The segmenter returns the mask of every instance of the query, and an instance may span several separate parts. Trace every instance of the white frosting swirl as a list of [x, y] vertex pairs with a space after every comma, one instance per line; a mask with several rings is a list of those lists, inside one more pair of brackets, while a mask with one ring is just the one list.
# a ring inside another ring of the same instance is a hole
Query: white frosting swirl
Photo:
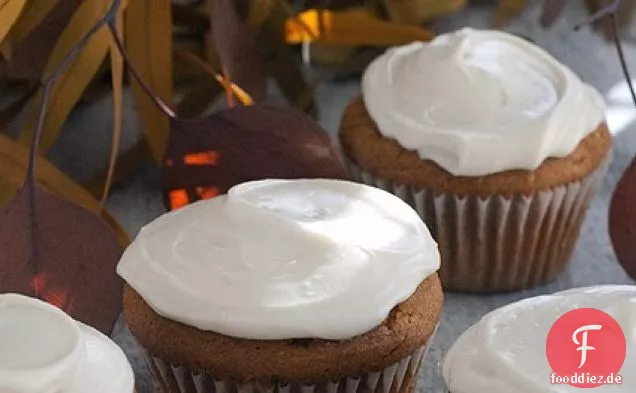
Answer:
[[123, 255], [117, 271], [146, 301], [160, 315], [201, 329], [246, 339], [280, 339], [303, 338], [346, 339], [367, 332], [382, 322], [394, 306], [411, 296], [422, 281], [440, 267], [437, 245], [415, 211], [398, 198], [382, 190], [346, 181], [316, 179], [312, 180], [268, 180], [249, 182], [233, 187], [227, 195], [196, 203], [162, 216], [144, 228]]
[[407, 149], [416, 151], [422, 159], [430, 159], [455, 176], [478, 176], [516, 169], [535, 170], [548, 157], [563, 157], [574, 151], [580, 141], [603, 121], [605, 108], [603, 100], [598, 92], [584, 83], [571, 71], [539, 47], [523, 39], [503, 32], [466, 29], [440, 36], [428, 43], [419, 42], [391, 49], [374, 61], [365, 72], [362, 84], [362, 91], [365, 105], [383, 135], [396, 140]]
[[621, 325], [627, 340], [627, 356], [620, 373], [623, 377], [623, 384], [605, 385], [592, 389], [596, 393], [636, 392], [636, 381], [631, 371], [636, 369], [636, 286], [617, 286], [609, 285], [576, 289], [528, 299], [514, 303], [489, 313], [479, 322], [468, 329], [456, 342], [447, 354], [443, 367], [444, 378], [451, 393], [553, 393], [580, 392], [582, 389], [566, 385], [550, 385], [551, 369], [546, 357], [545, 346], [549, 330], [562, 314], [578, 308], [596, 308], [608, 313]]
[[121, 349], [106, 337], [92, 328], [75, 321], [58, 309], [42, 301], [16, 294], [0, 294], [0, 393], [132, 393], [134, 388], [134, 378], [132, 369]]

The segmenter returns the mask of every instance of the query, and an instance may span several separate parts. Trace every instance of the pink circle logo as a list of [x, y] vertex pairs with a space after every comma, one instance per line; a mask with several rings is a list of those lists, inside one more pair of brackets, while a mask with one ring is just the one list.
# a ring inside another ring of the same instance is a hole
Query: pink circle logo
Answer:
[[622, 384], [622, 377], [618, 374], [623, 365], [626, 355], [626, 341], [624, 333], [618, 322], [605, 312], [590, 308], [583, 308], [571, 311], [565, 314], [557, 320], [550, 330], [546, 343], [546, 355], [553, 372], [550, 378], [552, 384], [565, 384], [581, 388], [591, 388], [609, 384]]

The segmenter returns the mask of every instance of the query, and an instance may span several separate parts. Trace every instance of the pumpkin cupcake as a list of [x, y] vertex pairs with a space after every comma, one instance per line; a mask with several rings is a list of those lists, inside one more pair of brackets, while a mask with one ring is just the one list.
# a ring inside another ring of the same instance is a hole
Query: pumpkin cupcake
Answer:
[[[632, 378], [636, 363], [636, 286], [605, 285], [574, 289], [526, 299], [506, 306], [491, 312], [463, 333], [449, 350], [443, 363], [443, 376], [450, 393], [512, 393], [579, 392], [585, 387], [594, 392], [605, 393], [630, 393], [636, 391], [636, 379]], [[583, 357], [582, 346], [588, 350]], [[607, 384], [599, 383], [601, 376]], [[590, 328], [585, 333], [579, 328]]]
[[402, 198], [419, 212], [439, 245], [442, 258], [440, 274], [444, 288], [453, 291], [494, 292], [529, 288], [553, 280], [568, 264], [588, 206], [605, 172], [611, 147], [611, 136], [604, 121], [604, 104], [600, 94], [540, 48], [521, 38], [501, 32], [465, 29], [435, 38], [431, 43], [416, 43], [388, 50], [367, 68], [362, 83], [362, 95], [354, 100], [345, 111], [340, 130], [341, 145], [354, 179], [389, 191]]
[[39, 300], [16, 294], [0, 294], [0, 392], [17, 393], [49, 392], [72, 393], [133, 393], [134, 379], [132, 368], [122, 350], [112, 341], [94, 329], [76, 321], [55, 307]]
[[144, 351], [160, 392], [232, 393], [246, 391], [267, 391], [408, 393], [413, 390], [421, 363], [440, 318], [443, 296], [436, 272], [439, 266], [437, 247], [417, 213], [397, 197], [376, 188], [339, 180], [263, 180], [244, 183], [231, 188], [228, 194], [192, 204], [161, 217], [144, 227], [123, 256], [117, 270], [127, 283], [124, 293], [124, 313], [128, 326]]

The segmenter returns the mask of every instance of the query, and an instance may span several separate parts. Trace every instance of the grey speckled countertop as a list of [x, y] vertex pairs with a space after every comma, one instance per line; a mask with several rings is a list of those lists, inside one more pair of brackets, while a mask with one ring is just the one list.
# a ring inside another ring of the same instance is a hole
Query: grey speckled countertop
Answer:
[[[455, 339], [469, 326], [490, 310], [522, 298], [577, 286], [597, 284], [634, 284], [619, 267], [609, 243], [607, 231], [607, 209], [612, 190], [636, 150], [636, 130], [633, 122], [636, 118], [636, 113], [629, 99], [614, 48], [587, 30], [574, 33], [571, 27], [584, 18], [582, 1], [569, 1], [565, 17], [549, 30], [543, 30], [538, 25], [538, 5], [543, 2], [534, 1], [525, 14], [506, 29], [530, 37], [571, 68], [585, 80], [600, 90], [608, 98], [609, 112], [609, 123], [615, 134], [614, 158], [607, 176], [589, 212], [570, 267], [558, 280], [546, 286], [527, 291], [502, 295], [479, 296], [456, 294], [448, 294], [441, 326], [427, 360], [419, 390], [423, 392], [444, 392], [440, 372], [443, 356]], [[88, 178], [95, 168], [107, 161], [111, 123], [109, 99], [74, 112], [61, 141], [51, 154], [52, 160], [64, 171], [75, 174], [75, 178]], [[140, 227], [162, 213], [163, 208], [157, 182], [158, 170], [148, 167], [140, 170], [129, 180], [115, 189], [107, 206], [132, 236]], [[332, 135], [336, 132], [340, 116], [346, 104], [358, 91], [358, 81], [341, 84], [324, 84], [318, 90], [321, 113], [320, 121]], [[439, 24], [439, 31], [446, 31], [465, 26], [488, 28], [488, 1], [485, 5], [477, 5]], [[144, 367], [124, 326], [120, 323], [114, 336], [128, 354], [136, 369], [139, 393], [153, 392]], [[124, 148], [132, 145], [138, 136], [137, 123], [128, 99], [126, 105]], [[626, 51], [636, 77], [636, 46], [627, 42]]]

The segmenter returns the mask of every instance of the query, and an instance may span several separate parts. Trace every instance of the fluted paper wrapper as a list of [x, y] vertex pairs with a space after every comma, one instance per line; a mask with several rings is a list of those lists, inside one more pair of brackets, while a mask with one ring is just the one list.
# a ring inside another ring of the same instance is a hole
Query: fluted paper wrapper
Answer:
[[517, 195], [510, 197], [495, 195], [489, 197], [467, 196], [462, 197], [451, 194], [436, 194], [431, 190], [401, 185], [375, 177], [348, 161], [349, 172], [353, 180], [383, 189], [401, 198], [415, 209], [427, 225], [438, 245], [441, 256], [440, 279], [445, 290], [452, 291], [486, 293], [527, 289], [551, 281], [568, 266], [586, 212], [610, 162], [608, 157], [596, 170], [580, 181], [565, 184], [527, 196]]
[[425, 345], [415, 350], [408, 356], [380, 371], [367, 373], [362, 375], [347, 377], [334, 381], [330, 381], [308, 384], [300, 382], [282, 382], [265, 385], [252, 383], [242, 383], [234, 380], [214, 378], [216, 376], [193, 372], [186, 367], [171, 364], [157, 357], [153, 357], [146, 353], [146, 360], [155, 382], [158, 393], [411, 393], [416, 385], [423, 361], [434, 338], [434, 332]]

